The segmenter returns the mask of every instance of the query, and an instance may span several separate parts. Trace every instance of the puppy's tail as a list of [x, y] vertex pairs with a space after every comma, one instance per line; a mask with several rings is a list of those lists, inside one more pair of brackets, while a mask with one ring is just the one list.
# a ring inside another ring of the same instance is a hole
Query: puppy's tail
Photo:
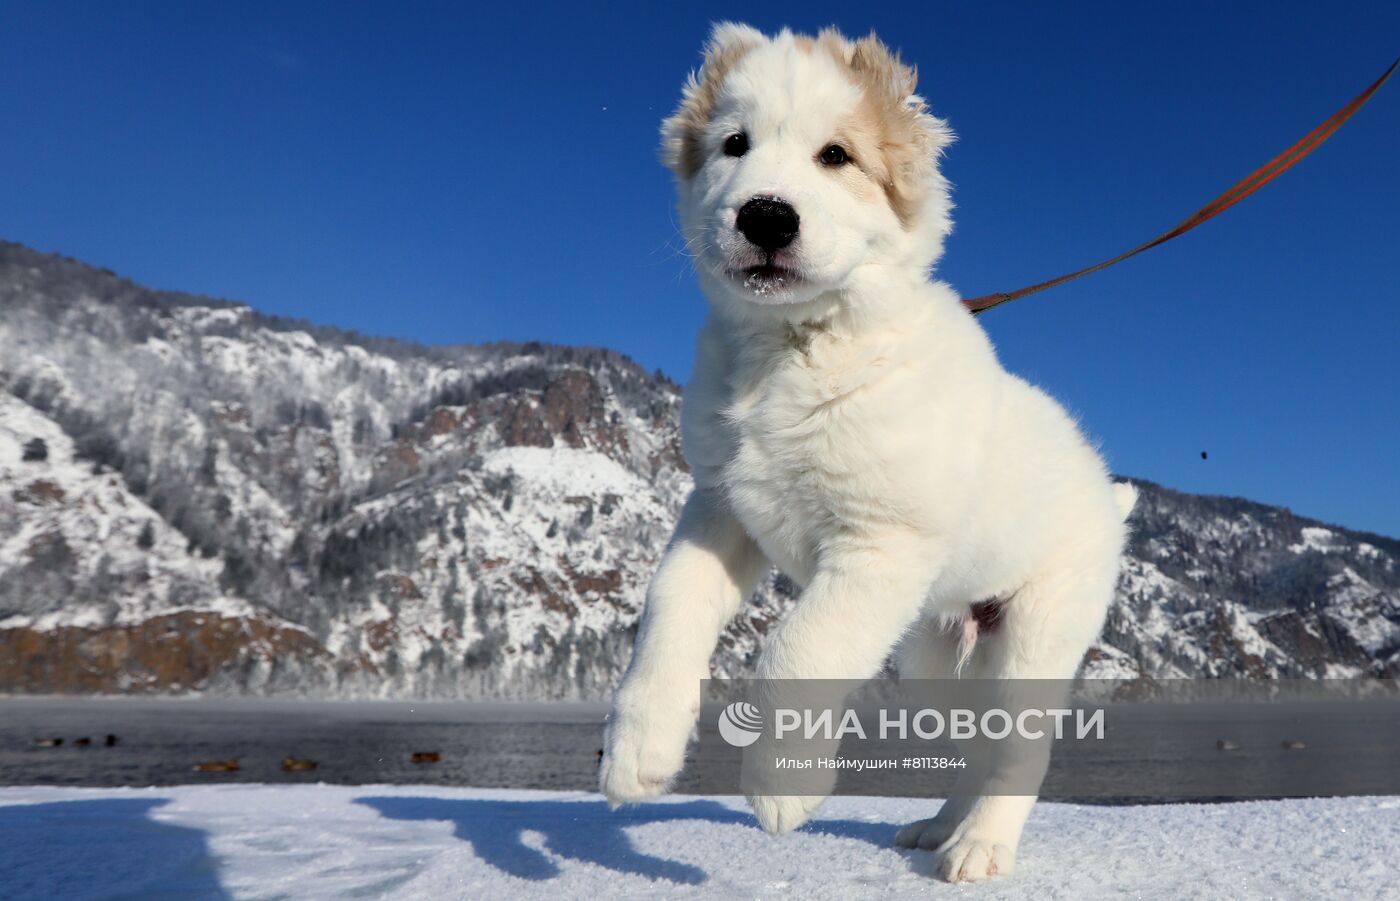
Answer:
[[1134, 508], [1139, 497], [1139, 493], [1136, 487], [1130, 483], [1125, 482], [1113, 483], [1114, 498], [1123, 519], [1126, 520]]

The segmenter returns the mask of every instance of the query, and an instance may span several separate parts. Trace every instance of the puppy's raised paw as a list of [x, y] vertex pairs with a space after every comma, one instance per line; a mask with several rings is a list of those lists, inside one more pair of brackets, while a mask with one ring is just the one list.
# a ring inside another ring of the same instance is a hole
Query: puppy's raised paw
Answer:
[[689, 724], [673, 716], [649, 720], [641, 717], [614, 714], [615, 718], [609, 727], [605, 741], [606, 747], [599, 774], [599, 787], [612, 806], [641, 801], [663, 794], [668, 790], [683, 767], [685, 750], [689, 736]]
[[628, 803], [633, 803], [663, 794], [667, 791], [680, 768], [672, 769], [664, 765], [643, 765], [640, 753], [624, 753], [607, 753], [603, 760], [599, 776], [599, 787], [613, 808]]

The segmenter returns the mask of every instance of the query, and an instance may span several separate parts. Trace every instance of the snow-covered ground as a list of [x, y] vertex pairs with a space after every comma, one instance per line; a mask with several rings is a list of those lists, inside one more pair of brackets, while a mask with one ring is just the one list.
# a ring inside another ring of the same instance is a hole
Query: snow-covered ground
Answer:
[[1146, 807], [1037, 806], [1014, 875], [990, 884], [953, 886], [928, 879], [929, 854], [894, 850], [890, 843], [899, 824], [929, 815], [934, 801], [839, 797], [828, 802], [815, 821], [797, 833], [774, 839], [758, 830], [740, 798], [675, 797], [612, 812], [596, 794], [430, 787], [229, 785], [136, 789], [0, 788], [0, 896], [11, 899], [142, 898], [600, 898], [676, 896], [838, 898], [885, 896], [1012, 898], [1395, 898], [1400, 885], [1400, 798], [1351, 798]]

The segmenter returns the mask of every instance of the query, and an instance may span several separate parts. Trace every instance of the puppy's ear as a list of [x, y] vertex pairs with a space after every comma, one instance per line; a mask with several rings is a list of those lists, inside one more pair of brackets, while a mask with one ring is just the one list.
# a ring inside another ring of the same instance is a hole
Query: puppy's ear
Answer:
[[955, 137], [946, 122], [931, 113], [922, 97], [916, 93], [917, 73], [873, 34], [857, 41], [846, 43], [846, 62], [861, 87], [881, 130], [882, 184], [892, 208], [906, 225], [912, 224], [932, 192], [943, 190], [943, 183], [937, 169], [937, 159]]
[[746, 24], [728, 21], [713, 23], [704, 51], [704, 62], [707, 64], [733, 50], [745, 51], [765, 42], [767, 38], [758, 30]]
[[914, 119], [928, 144], [928, 151], [931, 156], [936, 156], [955, 139], [946, 122], [932, 115], [923, 98], [916, 93], [918, 77], [916, 68], [903, 63], [897, 52], [893, 51], [873, 33], [850, 45], [849, 65], [860, 78], [871, 98], [888, 110], [903, 110]]
[[700, 70], [691, 72], [684, 87], [682, 101], [674, 114], [663, 122], [661, 155], [664, 164], [683, 180], [694, 176], [703, 163], [702, 134], [710, 119], [723, 78], [748, 51], [766, 41], [763, 34], [750, 26], [729, 22], [721, 22], [714, 25], [704, 50], [704, 57]]

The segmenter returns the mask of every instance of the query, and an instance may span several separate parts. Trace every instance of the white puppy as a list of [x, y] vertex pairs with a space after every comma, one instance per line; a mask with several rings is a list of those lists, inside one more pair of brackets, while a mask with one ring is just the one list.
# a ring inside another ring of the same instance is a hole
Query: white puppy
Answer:
[[[763, 679], [870, 679], [893, 652], [902, 676], [954, 677], [961, 651], [976, 647], [962, 674], [988, 678], [1071, 678], [1101, 626], [1114, 586], [1134, 489], [1110, 482], [1103, 462], [1055, 400], [1001, 368], [989, 339], [948, 286], [929, 277], [950, 227], [948, 186], [936, 163], [952, 134], [915, 93], [915, 74], [873, 36], [853, 42], [830, 30], [815, 38], [785, 32], [771, 38], [743, 25], [717, 25], [677, 112], [663, 124], [665, 162], [677, 176], [682, 226], [712, 311], [699, 339], [694, 375], [684, 394], [682, 442], [697, 483], [651, 587], [631, 665], [614, 698], [600, 788], [616, 804], [663, 793], [681, 769], [716, 638], [773, 563], [804, 589], [794, 610], [768, 637], [756, 674]], [[948, 879], [978, 880], [1009, 871], [1034, 796], [955, 797], [934, 818], [904, 828], [899, 844], [938, 850], [937, 871]], [[773, 832], [795, 828], [812, 813], [813, 798], [751, 797], [761, 825]], [[1000, 607], [997, 627], [978, 638], [973, 606], [992, 599]]]

